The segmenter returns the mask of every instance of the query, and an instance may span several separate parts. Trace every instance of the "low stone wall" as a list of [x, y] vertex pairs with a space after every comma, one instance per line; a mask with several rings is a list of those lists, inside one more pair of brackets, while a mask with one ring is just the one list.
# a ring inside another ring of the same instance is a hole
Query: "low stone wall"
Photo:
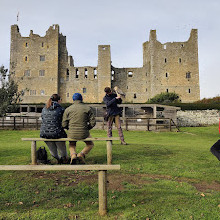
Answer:
[[178, 126], [187, 127], [196, 127], [209, 125], [218, 124], [219, 122], [220, 114], [219, 110], [188, 110], [186, 111], [177, 111], [177, 122]]

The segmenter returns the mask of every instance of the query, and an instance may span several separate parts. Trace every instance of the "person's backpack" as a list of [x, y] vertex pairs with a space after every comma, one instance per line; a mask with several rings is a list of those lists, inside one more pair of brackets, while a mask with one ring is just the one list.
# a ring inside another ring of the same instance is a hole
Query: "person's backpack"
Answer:
[[41, 146], [37, 151], [36, 154], [37, 152], [37, 163], [41, 163], [46, 164], [49, 162], [48, 159], [47, 152], [45, 148], [46, 147]]

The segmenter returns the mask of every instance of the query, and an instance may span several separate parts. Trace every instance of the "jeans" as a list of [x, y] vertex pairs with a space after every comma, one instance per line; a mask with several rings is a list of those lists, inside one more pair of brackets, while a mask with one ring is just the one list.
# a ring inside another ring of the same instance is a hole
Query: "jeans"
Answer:
[[54, 158], [59, 159], [62, 157], [67, 157], [66, 145], [65, 142], [58, 141], [54, 142], [46, 141], [45, 142], [47, 145], [51, 154]]
[[116, 116], [109, 116], [107, 124], [107, 133], [108, 137], [112, 137], [112, 126], [114, 121], [116, 126], [117, 127], [119, 136], [122, 142], [124, 142], [124, 138], [123, 133], [121, 126], [121, 122], [120, 117], [119, 115], [114, 115]]
[[216, 156], [219, 161], [220, 161], [220, 140], [218, 140], [210, 149], [210, 150], [214, 156]]

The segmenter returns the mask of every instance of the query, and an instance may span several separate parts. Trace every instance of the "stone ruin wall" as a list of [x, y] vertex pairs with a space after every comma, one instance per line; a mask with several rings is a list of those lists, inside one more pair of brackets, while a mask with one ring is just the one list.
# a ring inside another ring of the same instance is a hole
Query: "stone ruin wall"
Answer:
[[187, 110], [185, 111], [177, 111], [177, 118], [178, 126], [187, 127], [195, 127], [211, 125], [218, 124], [220, 119], [220, 111], [218, 110]]
[[[18, 81], [19, 89], [27, 90], [23, 99], [23, 103], [33, 103], [46, 102], [52, 93], [56, 93], [60, 94], [64, 102], [72, 102], [72, 94], [76, 92], [82, 93], [85, 102], [92, 103], [101, 103], [104, 95], [104, 88], [107, 86], [111, 87], [118, 86], [126, 93], [126, 97], [122, 102], [137, 103], [144, 103], [149, 99], [162, 92], [175, 92], [179, 94], [183, 102], [192, 102], [200, 99], [199, 82], [198, 57], [198, 53], [197, 30], [192, 30], [189, 40], [185, 42], [177, 42], [161, 44], [157, 39], [155, 30], [151, 30], [149, 40], [143, 44], [143, 66], [135, 68], [117, 68], [111, 65], [111, 56], [110, 45], [98, 45], [98, 61], [97, 66], [93, 66], [75, 67], [73, 58], [68, 55], [68, 51], [66, 45], [66, 37], [59, 33], [59, 26], [55, 25], [51, 26], [44, 37], [34, 34], [32, 30], [29, 37], [21, 37], [19, 30], [17, 25], [12, 25], [11, 32], [11, 46], [10, 71], [15, 72], [15, 79]], [[31, 71], [30, 76], [25, 76], [24, 71], [28, 69]], [[45, 73], [43, 77], [38, 75], [41, 69], [44, 69]], [[45, 55], [45, 61], [41, 62], [38, 57]], [[186, 79], [186, 72], [190, 72], [190, 78]], [[36, 94], [31, 94], [30, 90], [35, 91]]]

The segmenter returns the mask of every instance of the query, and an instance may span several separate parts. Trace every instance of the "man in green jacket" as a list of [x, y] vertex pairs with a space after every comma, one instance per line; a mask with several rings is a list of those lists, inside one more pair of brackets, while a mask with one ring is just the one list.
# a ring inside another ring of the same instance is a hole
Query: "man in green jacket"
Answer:
[[[83, 101], [82, 95], [79, 93], [74, 93], [72, 98], [74, 103], [66, 109], [63, 115], [62, 126], [67, 129], [68, 129], [68, 138], [79, 140], [86, 139], [87, 137], [91, 137], [89, 131], [91, 129], [96, 125], [96, 122], [95, 117], [90, 107], [84, 104]], [[78, 160], [80, 164], [85, 164], [85, 155], [88, 154], [93, 147], [94, 145], [92, 141], [85, 141], [86, 145], [86, 146], [81, 152], [77, 154], [76, 151], [76, 142], [78, 141], [70, 141], [69, 144], [69, 148], [70, 152], [71, 160], [70, 164], [76, 164]]]

